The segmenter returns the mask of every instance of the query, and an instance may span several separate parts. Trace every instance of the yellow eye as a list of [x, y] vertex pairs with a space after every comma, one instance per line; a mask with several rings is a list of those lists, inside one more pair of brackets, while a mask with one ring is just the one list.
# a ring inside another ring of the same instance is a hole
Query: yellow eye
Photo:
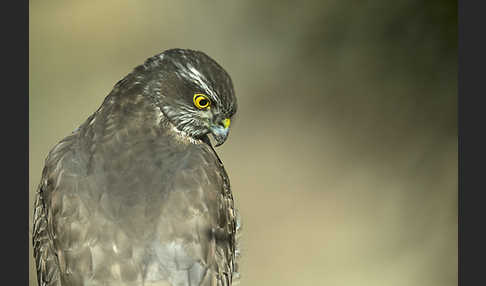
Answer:
[[210, 100], [209, 99], [206, 95], [202, 94], [195, 94], [193, 98], [194, 105], [198, 108], [200, 109], [209, 108], [210, 104]]

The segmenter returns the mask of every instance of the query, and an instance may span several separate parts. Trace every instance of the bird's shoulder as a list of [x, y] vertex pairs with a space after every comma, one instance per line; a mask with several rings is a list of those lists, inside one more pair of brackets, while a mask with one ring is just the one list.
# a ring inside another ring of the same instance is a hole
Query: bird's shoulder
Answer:
[[[75, 180], [76, 172], [71, 171], [77, 168], [80, 169], [80, 161], [73, 158], [74, 150], [80, 130], [76, 130], [55, 145], [47, 155], [40, 182], [35, 195], [33, 222], [33, 231], [32, 235], [34, 256], [36, 260], [37, 273], [37, 277], [39, 285], [59, 286], [61, 282], [59, 263], [56, 254], [57, 249], [53, 242], [52, 238], [54, 235], [52, 222], [50, 218], [60, 213], [61, 207], [60, 198], [56, 194], [55, 190], [60, 188], [61, 182], [69, 181], [70, 179], [65, 179], [61, 180], [62, 177], [71, 178], [71, 183]], [[65, 161], [71, 162], [67, 169], [62, 165]]]

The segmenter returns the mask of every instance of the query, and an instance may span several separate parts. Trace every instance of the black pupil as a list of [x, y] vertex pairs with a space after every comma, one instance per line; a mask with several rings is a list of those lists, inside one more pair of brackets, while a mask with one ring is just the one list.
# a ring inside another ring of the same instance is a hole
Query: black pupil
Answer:
[[200, 105], [202, 106], [206, 106], [208, 102], [206, 99], [201, 99], [199, 102]]

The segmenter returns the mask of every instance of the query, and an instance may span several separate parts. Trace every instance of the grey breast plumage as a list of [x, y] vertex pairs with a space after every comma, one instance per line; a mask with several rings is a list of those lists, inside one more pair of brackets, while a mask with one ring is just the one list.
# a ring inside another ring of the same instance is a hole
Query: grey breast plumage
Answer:
[[34, 215], [33, 244], [39, 286], [66, 285], [231, 285], [237, 271], [236, 259], [238, 255], [236, 235], [239, 224], [227, 173], [207, 137], [189, 138], [178, 130], [163, 113], [160, 106], [147, 93], [151, 92], [144, 77], [135, 71], [116, 85], [98, 110], [70, 135], [57, 144], [48, 155], [36, 195]]

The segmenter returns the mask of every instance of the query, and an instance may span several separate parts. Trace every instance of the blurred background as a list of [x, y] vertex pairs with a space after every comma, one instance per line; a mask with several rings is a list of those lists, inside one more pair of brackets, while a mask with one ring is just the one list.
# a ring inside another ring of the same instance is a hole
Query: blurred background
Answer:
[[[202, 50], [219, 62], [232, 77], [239, 102], [238, 116], [228, 141], [218, 151], [229, 173], [236, 202], [242, 216], [243, 229], [241, 271], [241, 286], [258, 285], [374, 285], [457, 285], [457, 191], [458, 187], [457, 150], [457, 10], [455, 1], [385, 0], [363, 1], [324, 0], [302, 1], [247, 1], [91, 0], [30, 0], [29, 49], [30, 221], [32, 217], [33, 194], [39, 182], [45, 157], [53, 146], [81, 124], [100, 105], [115, 83], [150, 56], [175, 47]], [[30, 285], [36, 284], [31, 248]]]

